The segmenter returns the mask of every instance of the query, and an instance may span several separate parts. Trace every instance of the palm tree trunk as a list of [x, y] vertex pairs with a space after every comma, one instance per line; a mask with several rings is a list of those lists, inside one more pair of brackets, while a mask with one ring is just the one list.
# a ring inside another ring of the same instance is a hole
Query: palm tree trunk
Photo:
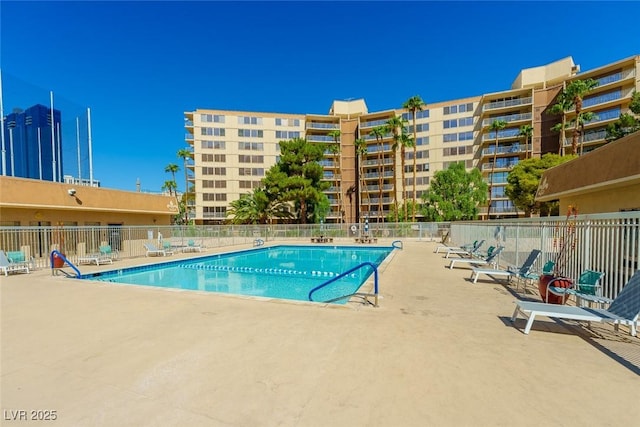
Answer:
[[401, 147], [401, 169], [402, 193], [404, 205], [404, 221], [408, 222], [408, 208], [406, 199], [406, 195], [405, 172], [405, 149], [403, 144]]
[[417, 109], [412, 111], [413, 123], [413, 132], [414, 136], [413, 149], [413, 195], [412, 218], [412, 222], [415, 222], [416, 206], [416, 180], [417, 180], [416, 176], [417, 160], [416, 161], [417, 153], [417, 138], [416, 119], [416, 115]]
[[498, 142], [498, 132], [496, 129], [495, 142], [494, 153], [492, 163], [489, 188], [489, 197], [487, 211], [487, 220], [491, 219], [490, 218], [492, 198], [493, 188], [493, 183], [495, 167], [497, 158]]

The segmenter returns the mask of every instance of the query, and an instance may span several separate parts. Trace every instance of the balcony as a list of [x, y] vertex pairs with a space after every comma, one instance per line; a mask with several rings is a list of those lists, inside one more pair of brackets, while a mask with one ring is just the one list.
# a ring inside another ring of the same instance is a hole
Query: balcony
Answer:
[[335, 142], [335, 138], [325, 135], [307, 135], [305, 140], [312, 142]]
[[370, 121], [360, 122], [360, 128], [367, 128], [387, 125], [387, 123], [389, 119], [387, 118], [388, 119], [383, 119]]
[[[500, 154], [523, 153], [530, 149], [530, 146], [525, 144], [514, 144], [506, 146], [499, 145], [496, 154], [500, 155]], [[494, 145], [486, 148], [482, 150], [482, 156], [493, 155], [496, 150]]]
[[194, 124], [192, 120], [185, 119], [185, 127], [188, 128], [193, 128]]
[[522, 121], [530, 121], [532, 118], [532, 113], [525, 113], [523, 114], [517, 114], [505, 115], [497, 117], [488, 118], [483, 120], [482, 125], [484, 127], [490, 126], [494, 121], [499, 120], [504, 121], [508, 123]]
[[[594, 132], [585, 132], [583, 143], [600, 142], [605, 142], [607, 134], [606, 129], [602, 129]], [[571, 146], [572, 142], [572, 137], [564, 139], [564, 146]], [[580, 139], [579, 142], [580, 144]]]
[[[498, 171], [502, 169], [506, 169], [511, 170], [514, 166], [518, 164], [518, 161], [514, 161], [512, 162], [500, 163], [496, 163], [495, 169], [493, 170]], [[481, 169], [484, 171], [488, 171], [492, 169], [492, 167], [493, 163], [487, 163], [483, 164]]]
[[[498, 138], [499, 140], [511, 138], [523, 138], [519, 134], [519, 129], [515, 128], [510, 129], [505, 129], [498, 132]], [[488, 132], [482, 135], [482, 142], [489, 141], [495, 141], [495, 132]]]
[[191, 133], [185, 133], [185, 140], [188, 141], [193, 141], [194, 139], [194, 135]]
[[532, 97], [527, 97], [525, 98], [521, 98], [508, 100], [498, 101], [494, 101], [483, 105], [482, 109], [483, 113], [485, 111], [506, 108], [523, 105], [532, 104]]
[[600, 79], [595, 79], [598, 83], [597, 87], [601, 87], [624, 80], [631, 79], [635, 78], [635, 69], [630, 69], [632, 70], [623, 71], [599, 78]]
[[336, 123], [332, 123], [312, 122], [307, 122], [306, 125], [306, 129], [330, 130], [336, 130], [340, 129], [340, 125]]

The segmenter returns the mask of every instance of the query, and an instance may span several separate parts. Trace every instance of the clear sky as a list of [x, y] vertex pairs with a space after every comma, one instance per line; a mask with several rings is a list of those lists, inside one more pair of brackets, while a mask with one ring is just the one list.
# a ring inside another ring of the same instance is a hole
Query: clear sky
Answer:
[[[364, 98], [371, 112], [398, 107], [410, 96], [420, 95], [427, 104], [508, 89], [520, 70], [572, 56], [584, 71], [640, 53], [640, 36], [637, 28], [640, 2], [571, 2], [549, 1], [527, 2], [416, 2], [228, 2], [110, 1], [42, 2], [0, 1], [1, 61], [5, 115], [15, 107], [26, 108], [38, 102], [49, 106], [49, 90], [54, 92], [55, 105], [67, 119], [91, 109], [94, 178], [101, 180], [103, 187], [135, 190], [138, 177], [144, 190], [158, 191], [171, 176], [163, 171], [169, 163], [183, 164], [175, 152], [184, 147], [184, 112], [202, 108], [273, 112], [327, 114], [333, 99]], [[65, 137], [65, 172], [76, 176], [75, 137]], [[183, 171], [176, 178], [180, 191], [184, 188]], [[89, 174], [83, 165], [83, 178]]]

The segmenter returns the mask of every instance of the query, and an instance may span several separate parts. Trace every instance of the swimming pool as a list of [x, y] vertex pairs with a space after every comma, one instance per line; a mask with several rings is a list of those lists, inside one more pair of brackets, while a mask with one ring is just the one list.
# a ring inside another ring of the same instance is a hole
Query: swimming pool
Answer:
[[[393, 247], [307, 246], [280, 245], [167, 262], [157, 264], [83, 275], [83, 279], [95, 280], [114, 283], [194, 290], [273, 298], [308, 301], [309, 292], [318, 286], [363, 263], [371, 263], [378, 267], [393, 250]], [[371, 267], [363, 267], [314, 292], [313, 301], [326, 301], [356, 292], [374, 271]], [[344, 298], [334, 302], [338, 304], [345, 304], [348, 299]]]

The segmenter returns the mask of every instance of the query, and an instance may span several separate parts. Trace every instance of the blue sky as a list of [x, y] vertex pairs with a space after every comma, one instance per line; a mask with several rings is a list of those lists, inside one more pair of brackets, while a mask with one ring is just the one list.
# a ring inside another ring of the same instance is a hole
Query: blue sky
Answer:
[[[637, 31], [640, 2], [434, 2], [212, 2], [134, 2], [116, 1], [106, 2], [4, 1], [0, 3], [3, 97], [5, 115], [14, 108], [49, 103], [49, 91], [54, 91], [55, 105], [67, 119], [91, 109], [94, 178], [101, 180], [104, 187], [135, 191], [138, 177], [144, 190], [158, 191], [171, 176], [163, 171], [167, 163], [183, 164], [175, 155], [184, 145], [184, 111], [204, 108], [273, 112], [326, 114], [333, 99], [364, 98], [371, 112], [400, 106], [408, 97], [419, 94], [427, 104], [508, 89], [521, 69], [541, 65], [571, 55], [584, 71], [640, 53], [640, 38]], [[65, 172], [76, 175], [75, 138], [65, 137]], [[181, 191], [184, 187], [181, 170], [176, 180]], [[83, 176], [89, 176], [84, 165]]]

